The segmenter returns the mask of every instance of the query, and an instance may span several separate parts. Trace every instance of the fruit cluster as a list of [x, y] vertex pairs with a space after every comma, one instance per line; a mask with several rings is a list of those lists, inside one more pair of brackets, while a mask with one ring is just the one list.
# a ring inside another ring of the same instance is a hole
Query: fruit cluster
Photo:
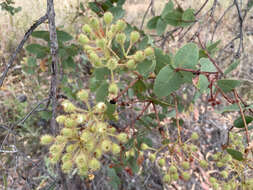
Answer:
[[[103, 21], [95, 17], [90, 18], [90, 22], [82, 27], [82, 31], [83, 33], [79, 35], [79, 41], [82, 45], [84, 50], [90, 61], [93, 67], [97, 68], [101, 68], [105, 67], [109, 69], [111, 73], [111, 80], [109, 88], [109, 98], [112, 99], [118, 94], [118, 88], [114, 74], [116, 72], [121, 69], [130, 70], [134, 70], [139, 63], [146, 59], [154, 59], [154, 50], [152, 47], [148, 47], [144, 50], [139, 50], [134, 53], [131, 52], [131, 50], [136, 44], [140, 38], [140, 34], [136, 31], [132, 31], [129, 36], [124, 32], [127, 27], [127, 23], [123, 20], [114, 21], [113, 15], [109, 12], [106, 12], [103, 17]], [[112, 45], [116, 43], [119, 47], [116, 51]], [[121, 56], [119, 55], [118, 51], [121, 51], [123, 55]]]
[[69, 173], [76, 167], [78, 170], [79, 175], [84, 176], [99, 169], [101, 166], [101, 159], [104, 153], [110, 153], [116, 156], [121, 152], [121, 143], [125, 143], [128, 141], [128, 137], [126, 133], [117, 133], [116, 129], [110, 126], [105, 122], [104, 115], [107, 108], [106, 104], [102, 102], [97, 103], [94, 107], [90, 107], [88, 100], [88, 93], [86, 90], [82, 90], [77, 93], [77, 97], [87, 105], [88, 110], [80, 109], [67, 100], [63, 101], [61, 104], [66, 114], [58, 116], [56, 120], [62, 127], [60, 134], [55, 137], [48, 135], [41, 136], [41, 144], [45, 145], [52, 144], [50, 148], [50, 161], [54, 164], [61, 160], [61, 165], [63, 173]]

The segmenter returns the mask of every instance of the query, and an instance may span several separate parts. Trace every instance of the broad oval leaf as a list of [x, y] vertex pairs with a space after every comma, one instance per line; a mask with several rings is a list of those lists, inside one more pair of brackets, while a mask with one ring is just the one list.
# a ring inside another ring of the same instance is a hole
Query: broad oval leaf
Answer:
[[[241, 116], [234, 121], [234, 126], [237, 128], [244, 128], [245, 127], [244, 124], [242, 117]], [[253, 121], [253, 117], [249, 116], [245, 116], [246, 123], [248, 124], [252, 122]]]
[[204, 75], [200, 75], [199, 78], [197, 85], [197, 86], [201, 93], [202, 93], [206, 90], [208, 89], [209, 82], [206, 76]]
[[157, 23], [160, 17], [161, 16], [156, 16], [152, 18], [148, 21], [147, 26], [148, 29], [156, 29]]
[[157, 96], [161, 98], [162, 97], [167, 96], [173, 92], [179, 89], [181, 85], [184, 81], [183, 80], [183, 76], [179, 73], [181, 72], [175, 72], [169, 65], [167, 66], [166, 66], [162, 69], [160, 71], [156, 78], [154, 85], [154, 92]]
[[224, 75], [226, 75], [232, 71], [236, 69], [240, 62], [238, 61], [240, 60], [237, 60], [234, 62], [230, 65], [229, 65], [227, 69], [225, 70]]
[[156, 62], [155, 60], [149, 60], [145, 59], [145, 60], [137, 65], [137, 71], [145, 78], [147, 78], [151, 72], [153, 72], [155, 70]]
[[193, 43], [189, 43], [179, 49], [175, 56], [174, 61], [176, 67], [178, 68], [195, 69], [196, 64], [197, 65], [199, 57], [199, 51], [197, 45]]
[[165, 30], [166, 30], [167, 26], [166, 22], [163, 22], [165, 21], [161, 18], [159, 19], [158, 19], [156, 27], [157, 35], [161, 36], [161, 34], [162, 36]]
[[38, 57], [36, 58], [43, 58], [49, 53], [49, 49], [46, 47], [39, 44], [30, 44], [26, 46], [26, 50], [30, 53], [34, 54]]
[[207, 58], [201, 58], [199, 61], [199, 62], [201, 66], [201, 71], [204, 72], [217, 72], [217, 69], [216, 68], [211, 61]]
[[240, 152], [236, 150], [232, 149], [226, 149], [226, 150], [228, 153], [229, 154], [235, 159], [239, 161], [243, 161], [243, 154]]
[[164, 18], [168, 12], [169, 12], [173, 11], [174, 5], [172, 1], [170, 0], [164, 7], [163, 11], [162, 12], [161, 17]]
[[220, 79], [222, 80], [218, 80], [217, 83], [218, 87], [225, 93], [229, 92], [236, 88], [236, 87], [240, 86], [241, 82], [239, 80], [225, 79]]

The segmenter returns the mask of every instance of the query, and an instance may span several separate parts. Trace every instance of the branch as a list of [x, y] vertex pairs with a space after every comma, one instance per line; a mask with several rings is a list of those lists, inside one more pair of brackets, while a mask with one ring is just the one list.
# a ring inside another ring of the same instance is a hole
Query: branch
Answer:
[[54, 1], [52, 0], [47, 0], [47, 13], [49, 26], [50, 42], [50, 49], [52, 58], [51, 69], [51, 81], [50, 94], [50, 98], [52, 101], [52, 110], [51, 129], [53, 134], [55, 135], [56, 133], [57, 126], [56, 119], [57, 113], [56, 111], [58, 103], [57, 99], [58, 79], [58, 43], [56, 30], [55, 21]]
[[3, 73], [0, 79], [0, 87], [2, 87], [4, 79], [5, 79], [9, 70], [12, 66], [14, 62], [15, 58], [16, 60], [17, 55], [23, 47], [25, 43], [28, 39], [29, 37], [32, 33], [38, 26], [46, 21], [48, 17], [47, 13], [46, 15], [43, 16], [38, 19], [28, 30], [25, 34], [23, 38], [16, 49], [11, 56], [8, 62], [8, 64]]

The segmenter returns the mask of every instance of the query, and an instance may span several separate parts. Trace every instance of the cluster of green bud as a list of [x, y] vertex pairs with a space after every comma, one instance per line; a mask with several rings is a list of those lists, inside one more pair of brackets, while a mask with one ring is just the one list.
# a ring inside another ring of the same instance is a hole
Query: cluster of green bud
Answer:
[[[128, 142], [128, 135], [125, 133], [118, 133], [114, 127], [108, 125], [108, 123], [104, 121], [104, 115], [107, 109], [105, 102], [99, 102], [93, 107], [89, 105], [87, 110], [75, 107], [70, 101], [67, 100], [62, 102], [62, 105], [66, 114], [58, 116], [56, 120], [61, 127], [60, 134], [55, 137], [48, 135], [43, 135], [41, 138], [41, 144], [46, 145], [51, 144], [49, 149], [50, 155], [50, 160], [52, 164], [55, 164], [61, 160], [61, 168], [63, 172], [69, 174], [73, 169], [77, 168], [79, 175], [85, 176], [101, 168], [101, 161], [103, 154], [111, 154], [115, 156], [119, 155], [121, 151], [121, 144]], [[85, 90], [82, 90], [77, 93], [77, 98], [83, 101], [87, 104], [89, 104], [88, 100], [89, 93]]]

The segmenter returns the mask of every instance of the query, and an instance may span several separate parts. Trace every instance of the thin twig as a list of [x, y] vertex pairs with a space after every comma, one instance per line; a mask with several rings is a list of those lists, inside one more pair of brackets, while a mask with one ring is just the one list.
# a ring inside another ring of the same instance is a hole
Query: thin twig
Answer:
[[239, 23], [239, 27], [240, 33], [239, 31], [240, 41], [239, 45], [236, 55], [237, 59], [238, 57], [239, 59], [240, 55], [241, 48], [243, 52], [243, 20], [244, 22], [243, 18], [239, 5], [237, 0], [234, 0], [234, 3], [236, 7], [238, 14]]
[[178, 140], [180, 146], [182, 144], [181, 137], [181, 132], [179, 120], [178, 104], [177, 100], [176, 95], [172, 94], [174, 98], [175, 104], [176, 118], [176, 123], [178, 131]]
[[243, 120], [244, 125], [245, 129], [246, 136], [248, 147], [250, 143], [249, 131], [248, 133], [248, 128], [244, 113], [240, 103], [240, 101], [238, 97], [238, 95], [236, 91], [237, 90], [232, 91], [234, 92], [234, 97], [235, 95], [236, 102], [238, 105], [240, 109], [240, 113]]
[[15, 58], [16, 60], [17, 55], [21, 50], [23, 47], [25, 43], [28, 39], [29, 37], [36, 28], [43, 23], [48, 19], [48, 15], [47, 14], [43, 16], [38, 19], [28, 30], [25, 34], [23, 38], [16, 49], [15, 50], [11, 56], [8, 62], [8, 64], [5, 69], [0, 79], [0, 87], [2, 87], [5, 77], [6, 77], [9, 70], [12, 66], [14, 62]]

